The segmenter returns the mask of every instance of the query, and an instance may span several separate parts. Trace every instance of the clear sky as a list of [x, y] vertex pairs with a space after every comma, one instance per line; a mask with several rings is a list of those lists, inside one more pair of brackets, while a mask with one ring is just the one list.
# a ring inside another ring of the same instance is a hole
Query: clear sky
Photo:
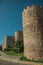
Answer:
[[15, 31], [20, 30], [22, 30], [22, 12], [24, 8], [28, 5], [34, 4], [43, 5], [43, 0], [0, 0], [0, 44], [3, 44], [4, 42], [4, 37], [8, 35], [11, 36], [9, 35], [13, 36]]

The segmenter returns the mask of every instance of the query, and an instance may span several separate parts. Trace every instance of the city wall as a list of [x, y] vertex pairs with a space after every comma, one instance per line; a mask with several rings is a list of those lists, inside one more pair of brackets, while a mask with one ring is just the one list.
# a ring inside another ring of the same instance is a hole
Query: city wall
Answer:
[[23, 31], [24, 45], [24, 56], [28, 58], [26, 59], [35, 60], [42, 60], [43, 58], [43, 6], [31, 5], [33, 6], [26, 6], [28, 7], [24, 9], [22, 13], [23, 27]]

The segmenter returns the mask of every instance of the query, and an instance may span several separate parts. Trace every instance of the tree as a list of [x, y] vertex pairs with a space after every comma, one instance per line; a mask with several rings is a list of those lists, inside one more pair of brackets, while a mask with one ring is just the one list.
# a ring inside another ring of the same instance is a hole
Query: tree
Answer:
[[17, 51], [19, 47], [19, 51], [23, 51], [23, 46], [24, 48], [23, 41], [15, 41], [15, 43], [14, 47]]

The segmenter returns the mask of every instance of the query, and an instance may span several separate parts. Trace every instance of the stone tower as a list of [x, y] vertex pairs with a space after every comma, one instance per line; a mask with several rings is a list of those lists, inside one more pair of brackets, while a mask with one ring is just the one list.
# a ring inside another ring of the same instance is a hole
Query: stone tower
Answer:
[[9, 48], [12, 48], [10, 49], [14, 48], [14, 36], [5, 36], [4, 44], [3, 45], [3, 49], [8, 48], [9, 45]]
[[15, 34], [15, 41], [23, 41], [23, 32], [21, 31], [16, 31]]
[[27, 59], [34, 60], [42, 60], [43, 58], [43, 7], [41, 6], [33, 5], [31, 6], [27, 6], [27, 8], [23, 10], [22, 14], [23, 26], [23, 31], [24, 45], [24, 55]]

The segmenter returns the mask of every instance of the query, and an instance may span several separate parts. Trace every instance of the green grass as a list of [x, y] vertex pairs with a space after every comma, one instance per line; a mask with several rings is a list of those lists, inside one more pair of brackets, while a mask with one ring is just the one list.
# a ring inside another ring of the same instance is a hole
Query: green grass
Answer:
[[4, 53], [8, 55], [19, 56], [24, 56], [24, 53], [23, 52], [19, 53], [12, 51], [3, 51]]

